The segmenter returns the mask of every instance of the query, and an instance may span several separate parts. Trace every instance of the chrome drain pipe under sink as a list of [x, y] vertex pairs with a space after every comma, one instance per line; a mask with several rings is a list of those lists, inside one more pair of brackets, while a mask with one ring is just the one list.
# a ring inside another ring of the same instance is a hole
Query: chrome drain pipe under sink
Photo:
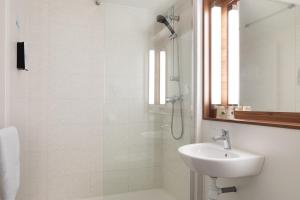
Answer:
[[215, 177], [210, 177], [208, 188], [208, 200], [217, 200], [219, 195], [227, 193], [237, 192], [237, 190], [235, 186], [229, 187], [227, 187], [221, 188], [217, 186], [217, 178]]

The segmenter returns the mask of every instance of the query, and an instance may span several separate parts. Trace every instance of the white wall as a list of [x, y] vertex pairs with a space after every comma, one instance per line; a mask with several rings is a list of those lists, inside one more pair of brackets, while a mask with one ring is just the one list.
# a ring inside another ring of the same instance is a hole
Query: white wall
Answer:
[[0, 0], [0, 29], [2, 30], [0, 33], [0, 127], [4, 127], [4, 123], [5, 103], [5, 80], [4, 76], [5, 72], [5, 44], [5, 34], [6, 16], [5, 18], [6, 12], [6, 7], [5, 9], [6, 4], [5, 0]]
[[[100, 165], [101, 153], [101, 132], [102, 121], [101, 114], [103, 97], [99, 91], [103, 91], [103, 70], [105, 66], [101, 65], [102, 57], [97, 55], [103, 53], [103, 47], [95, 35], [101, 34], [101, 22], [99, 29], [97, 19], [101, 18], [103, 12], [91, 2], [77, 1], [45, 1], [25, 0], [23, 1], [12, 1], [10, 6], [11, 16], [10, 24], [11, 28], [10, 87], [10, 120], [9, 124], [18, 127], [21, 139], [22, 166], [21, 171], [21, 186], [18, 199], [70, 199], [98, 195], [101, 191]], [[15, 45], [17, 40], [24, 40], [26, 44], [26, 56], [29, 72], [17, 71], [15, 63]], [[20, 25], [20, 31], [15, 26], [17, 18]]]
[[[152, 14], [145, 9], [141, 9], [111, 4], [106, 4], [102, 6], [95, 6], [94, 1], [76, 0], [68, 1], [54, 0], [11, 0], [10, 5], [10, 35], [9, 48], [10, 52], [9, 63], [9, 124], [17, 127], [20, 132], [22, 161], [21, 174], [21, 186], [18, 198], [23, 200], [64, 199], [77, 199], [95, 196], [159, 187], [161, 183], [160, 156], [161, 142], [154, 138], [150, 139], [144, 134], [155, 130], [155, 117], [147, 114], [144, 91], [146, 87], [144, 83], [148, 45], [148, 28], [155, 18]], [[26, 57], [29, 71], [17, 71], [16, 66], [16, 51], [15, 47], [18, 40], [26, 41]], [[20, 21], [20, 30], [16, 26], [16, 20]]]

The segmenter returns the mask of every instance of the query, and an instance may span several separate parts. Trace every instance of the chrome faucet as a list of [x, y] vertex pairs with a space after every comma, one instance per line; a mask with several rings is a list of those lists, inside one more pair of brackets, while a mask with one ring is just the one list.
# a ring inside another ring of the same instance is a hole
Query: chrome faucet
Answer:
[[216, 136], [212, 138], [215, 142], [218, 141], [223, 141], [224, 143], [224, 149], [229, 150], [231, 149], [231, 143], [229, 133], [229, 131], [227, 130], [222, 129], [222, 135], [220, 136]]

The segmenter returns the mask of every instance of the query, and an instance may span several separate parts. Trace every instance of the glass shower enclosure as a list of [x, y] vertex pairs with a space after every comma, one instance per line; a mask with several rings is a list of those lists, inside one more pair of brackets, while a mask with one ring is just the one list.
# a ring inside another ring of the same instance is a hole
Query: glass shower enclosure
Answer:
[[[192, 4], [188, 1], [174, 3], [166, 9], [160, 9], [152, 10], [113, 4], [106, 6], [106, 41], [107, 47], [106, 66], [106, 90], [104, 120], [103, 151], [103, 193], [104, 199], [126, 199], [190, 200], [190, 170], [184, 165], [177, 152], [177, 148], [191, 142], [193, 134], [192, 89]], [[164, 16], [168, 24], [159, 20], [159, 16]], [[173, 32], [168, 28], [167, 24], [175, 31]]]

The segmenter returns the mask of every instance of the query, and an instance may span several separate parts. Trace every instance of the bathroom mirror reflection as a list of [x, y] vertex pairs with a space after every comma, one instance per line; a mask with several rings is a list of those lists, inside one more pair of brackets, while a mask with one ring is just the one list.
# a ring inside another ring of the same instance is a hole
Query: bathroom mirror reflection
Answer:
[[204, 119], [217, 120], [273, 126], [293, 128], [300, 128], [300, 33], [300, 2], [296, 0], [204, 0], [203, 8], [204, 12], [203, 24], [204, 32], [203, 43], [204, 55], [203, 70], [204, 84], [203, 93], [204, 97], [203, 102], [204, 109], [203, 113]]
[[300, 6], [299, 1], [291, 0], [241, 0], [239, 3], [240, 17], [240, 100], [239, 104], [250, 106], [252, 111], [289, 112], [300, 112], [300, 32]]

